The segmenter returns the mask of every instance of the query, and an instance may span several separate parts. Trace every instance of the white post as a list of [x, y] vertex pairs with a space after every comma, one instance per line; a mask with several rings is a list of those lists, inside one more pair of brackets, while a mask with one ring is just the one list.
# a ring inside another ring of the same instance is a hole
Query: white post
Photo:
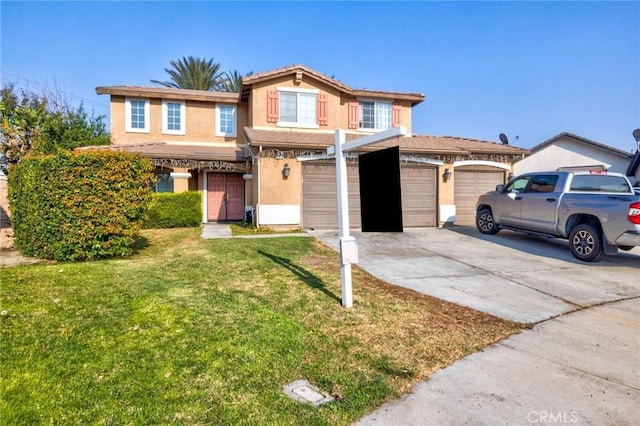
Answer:
[[348, 263], [348, 259], [345, 259], [347, 248], [355, 239], [349, 235], [350, 228], [349, 219], [348, 194], [348, 185], [346, 161], [346, 152], [343, 152], [342, 146], [345, 142], [345, 134], [344, 130], [337, 130], [335, 136], [336, 171], [337, 181], [339, 235], [341, 260], [341, 283], [342, 307], [349, 308], [353, 307], [352, 288], [351, 263]]
[[341, 279], [342, 307], [349, 308], [353, 307], [352, 285], [351, 264], [358, 263], [358, 253], [356, 239], [349, 234], [348, 182], [346, 160], [347, 151], [395, 137], [406, 135], [406, 129], [403, 125], [375, 134], [362, 137], [346, 143], [345, 131], [341, 129], [335, 131], [335, 145], [327, 148], [327, 155], [335, 154], [336, 162], [336, 167], [338, 206], [339, 238], [341, 263]]

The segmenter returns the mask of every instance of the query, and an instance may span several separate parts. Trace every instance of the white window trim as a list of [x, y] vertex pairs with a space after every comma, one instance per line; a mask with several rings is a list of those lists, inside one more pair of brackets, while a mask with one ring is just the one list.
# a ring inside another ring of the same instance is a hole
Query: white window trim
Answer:
[[317, 89], [296, 88], [289, 87], [285, 87], [277, 86], [276, 89], [277, 91], [299, 93], [316, 94], [316, 95], [320, 93], [321, 92]]
[[[216, 110], [215, 132], [216, 136], [225, 137], [237, 137], [237, 106], [230, 104], [216, 104], [215, 110]], [[229, 107], [233, 109], [233, 128], [232, 132], [222, 132], [220, 128], [220, 107]]]
[[[318, 123], [302, 123], [296, 122], [278, 121], [276, 124], [277, 127], [302, 128], [309, 129], [319, 129], [320, 127]], [[318, 96], [320, 92], [318, 89], [297, 88], [278, 86], [275, 88], [278, 92], [301, 93], [310, 94], [314, 94]], [[279, 119], [279, 113], [278, 116]]]
[[282, 127], [299, 128], [314, 129], [318, 129], [321, 127], [317, 124], [308, 123], [286, 122], [278, 121], [276, 124], [277, 127]]
[[[150, 133], [150, 103], [149, 99], [139, 98], [125, 98], [125, 132], [142, 133]], [[131, 101], [140, 101], [144, 102], [144, 109], [145, 119], [144, 128], [131, 128]]]
[[[359, 107], [358, 115], [360, 115], [362, 106], [361, 103], [364, 102], [370, 102], [374, 103], [374, 109], [376, 103], [385, 103], [391, 105], [391, 111], [390, 124], [389, 129], [393, 128], [393, 101], [370, 99], [358, 99]], [[388, 129], [368, 128], [363, 127], [359, 127], [355, 130], [362, 132], [375, 133], [384, 131]], [[375, 120], [375, 115], [374, 118]]]
[[[186, 112], [185, 101], [165, 99], [163, 99], [162, 104], [162, 134], [185, 135], [186, 133]], [[180, 118], [181, 130], [172, 130], [168, 129], [168, 104], [170, 103], [180, 104]]]

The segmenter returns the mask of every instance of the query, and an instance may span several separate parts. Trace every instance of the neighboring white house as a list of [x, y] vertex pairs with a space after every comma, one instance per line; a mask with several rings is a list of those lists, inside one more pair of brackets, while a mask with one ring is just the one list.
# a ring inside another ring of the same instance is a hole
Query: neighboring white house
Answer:
[[561, 167], [587, 167], [592, 166], [597, 167], [602, 166], [609, 171], [623, 173], [627, 170], [634, 154], [593, 141], [567, 132], [563, 132], [536, 146], [531, 149], [531, 155], [519, 161], [514, 164], [514, 174], [518, 175], [524, 173], [540, 171], [555, 170]]
[[640, 186], [640, 142], [638, 142], [638, 148], [633, 158], [630, 163], [626, 173], [629, 178], [633, 183], [634, 179], [636, 186]]

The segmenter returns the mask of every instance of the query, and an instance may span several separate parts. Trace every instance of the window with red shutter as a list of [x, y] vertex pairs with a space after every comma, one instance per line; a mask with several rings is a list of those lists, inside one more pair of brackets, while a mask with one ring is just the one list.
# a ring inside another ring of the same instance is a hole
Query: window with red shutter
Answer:
[[348, 126], [350, 129], [354, 129], [358, 128], [359, 120], [359, 103], [357, 99], [350, 99], [348, 107]]
[[276, 123], [278, 120], [278, 100], [279, 96], [277, 90], [271, 90], [267, 92], [267, 122], [272, 123]]
[[392, 107], [392, 127], [396, 127], [400, 125], [400, 115], [401, 107], [398, 103], [394, 103]]
[[319, 94], [317, 98], [317, 116], [318, 124], [322, 126], [328, 126], [328, 102], [326, 94]]

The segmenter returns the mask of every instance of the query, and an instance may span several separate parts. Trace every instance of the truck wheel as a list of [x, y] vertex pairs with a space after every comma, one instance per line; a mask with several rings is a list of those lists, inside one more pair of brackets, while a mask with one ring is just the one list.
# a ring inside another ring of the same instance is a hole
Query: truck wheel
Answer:
[[587, 262], [595, 262], [600, 260], [605, 256], [602, 245], [602, 237], [600, 232], [594, 225], [587, 223], [583, 223], [573, 228], [570, 234], [569, 239], [570, 250], [573, 256], [579, 260]]
[[495, 234], [499, 231], [499, 227], [495, 223], [491, 209], [487, 208], [482, 208], [484, 209], [479, 210], [476, 216], [476, 226], [479, 231], [483, 234]]

